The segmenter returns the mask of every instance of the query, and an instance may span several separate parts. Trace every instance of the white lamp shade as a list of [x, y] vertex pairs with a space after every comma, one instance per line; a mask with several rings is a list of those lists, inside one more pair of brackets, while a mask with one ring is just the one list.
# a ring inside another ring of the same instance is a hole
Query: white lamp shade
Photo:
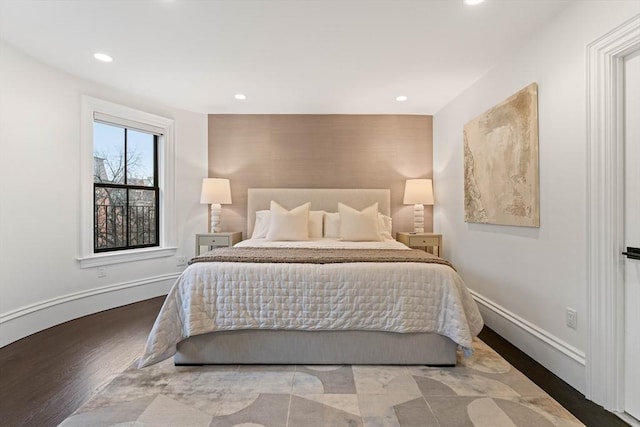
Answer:
[[432, 205], [434, 204], [432, 179], [408, 179], [406, 181], [403, 204], [422, 205]]
[[206, 178], [203, 179], [200, 203], [207, 204], [232, 204], [229, 179], [217, 178]]

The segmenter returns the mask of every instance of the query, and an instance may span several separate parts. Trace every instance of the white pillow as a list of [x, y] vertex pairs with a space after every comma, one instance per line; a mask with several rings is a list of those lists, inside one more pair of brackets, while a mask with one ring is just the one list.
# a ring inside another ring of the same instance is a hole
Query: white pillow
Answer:
[[338, 209], [340, 217], [340, 239], [347, 241], [382, 241], [383, 239], [379, 230], [378, 207], [378, 202], [360, 211], [338, 202]]
[[378, 215], [379, 223], [379, 230], [382, 237], [387, 240], [393, 240], [392, 229], [392, 218], [383, 214], [379, 213]]
[[336, 239], [340, 237], [340, 216], [338, 212], [331, 213], [325, 212], [324, 219], [324, 237], [327, 238], [336, 238]]
[[[340, 238], [340, 217], [339, 213], [324, 212], [324, 237], [329, 238]], [[393, 240], [392, 227], [392, 218], [388, 216], [378, 213], [380, 235], [385, 239], [389, 239]]]
[[325, 211], [309, 211], [309, 238], [319, 238], [323, 237], [323, 222]]
[[[266, 238], [270, 223], [270, 210], [262, 210], [256, 211], [256, 215], [253, 232], [251, 238], [254, 239]], [[309, 211], [309, 238], [321, 238], [323, 235], [323, 225], [324, 211]]]
[[251, 238], [253, 239], [266, 238], [267, 233], [269, 228], [270, 220], [270, 210], [261, 210], [256, 212], [256, 214], [253, 232]]
[[310, 203], [308, 202], [289, 211], [273, 201], [270, 202], [270, 220], [269, 229], [267, 233], [266, 239], [270, 241], [288, 241], [309, 240], [309, 213]]

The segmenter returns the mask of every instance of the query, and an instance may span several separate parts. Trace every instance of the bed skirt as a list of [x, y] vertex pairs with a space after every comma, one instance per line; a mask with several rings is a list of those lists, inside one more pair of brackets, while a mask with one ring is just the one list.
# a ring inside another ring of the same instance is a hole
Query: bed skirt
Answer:
[[433, 333], [400, 333], [376, 331], [308, 331], [286, 330], [239, 330], [214, 332], [190, 337], [178, 344], [174, 361], [175, 365], [226, 364], [324, 364], [339, 365], [348, 364], [456, 366], [456, 343], [447, 337]]

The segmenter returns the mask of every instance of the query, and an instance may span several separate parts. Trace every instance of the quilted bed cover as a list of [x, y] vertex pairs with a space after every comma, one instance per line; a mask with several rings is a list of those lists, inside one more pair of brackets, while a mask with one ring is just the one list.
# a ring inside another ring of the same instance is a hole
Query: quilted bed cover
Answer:
[[[404, 333], [431, 332], [449, 337], [468, 353], [472, 351], [472, 339], [483, 328], [483, 321], [476, 304], [458, 273], [448, 266], [439, 264], [362, 262], [333, 264], [291, 264], [217, 262], [191, 264], [182, 274], [171, 289], [150, 333], [145, 349], [139, 360], [140, 368], [158, 362], [175, 355], [177, 343], [188, 337], [210, 332], [246, 329], [347, 330], [366, 330]], [[384, 248], [402, 250], [404, 246], [394, 241], [375, 243], [329, 242], [324, 241], [307, 243], [303, 246], [335, 248], [348, 247]], [[267, 243], [248, 240], [238, 245], [263, 248]], [[277, 247], [290, 246], [279, 242]]]

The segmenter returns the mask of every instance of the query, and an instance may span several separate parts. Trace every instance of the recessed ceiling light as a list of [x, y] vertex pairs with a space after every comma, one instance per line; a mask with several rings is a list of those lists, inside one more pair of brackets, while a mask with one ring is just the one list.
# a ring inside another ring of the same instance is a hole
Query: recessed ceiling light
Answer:
[[94, 53], [94, 58], [100, 61], [105, 62], [112, 62], [113, 60], [114, 59], [110, 56], [106, 54], [102, 53]]
[[408, 97], [404, 95], [401, 95], [396, 97], [396, 101], [400, 102], [404, 102], [405, 101], [409, 98]]
[[469, 5], [477, 5], [484, 2], [486, 0], [464, 0], [464, 4]]
[[235, 99], [240, 100], [244, 100], [246, 99], [246, 95], [242, 94], [235, 94], [234, 97]]

